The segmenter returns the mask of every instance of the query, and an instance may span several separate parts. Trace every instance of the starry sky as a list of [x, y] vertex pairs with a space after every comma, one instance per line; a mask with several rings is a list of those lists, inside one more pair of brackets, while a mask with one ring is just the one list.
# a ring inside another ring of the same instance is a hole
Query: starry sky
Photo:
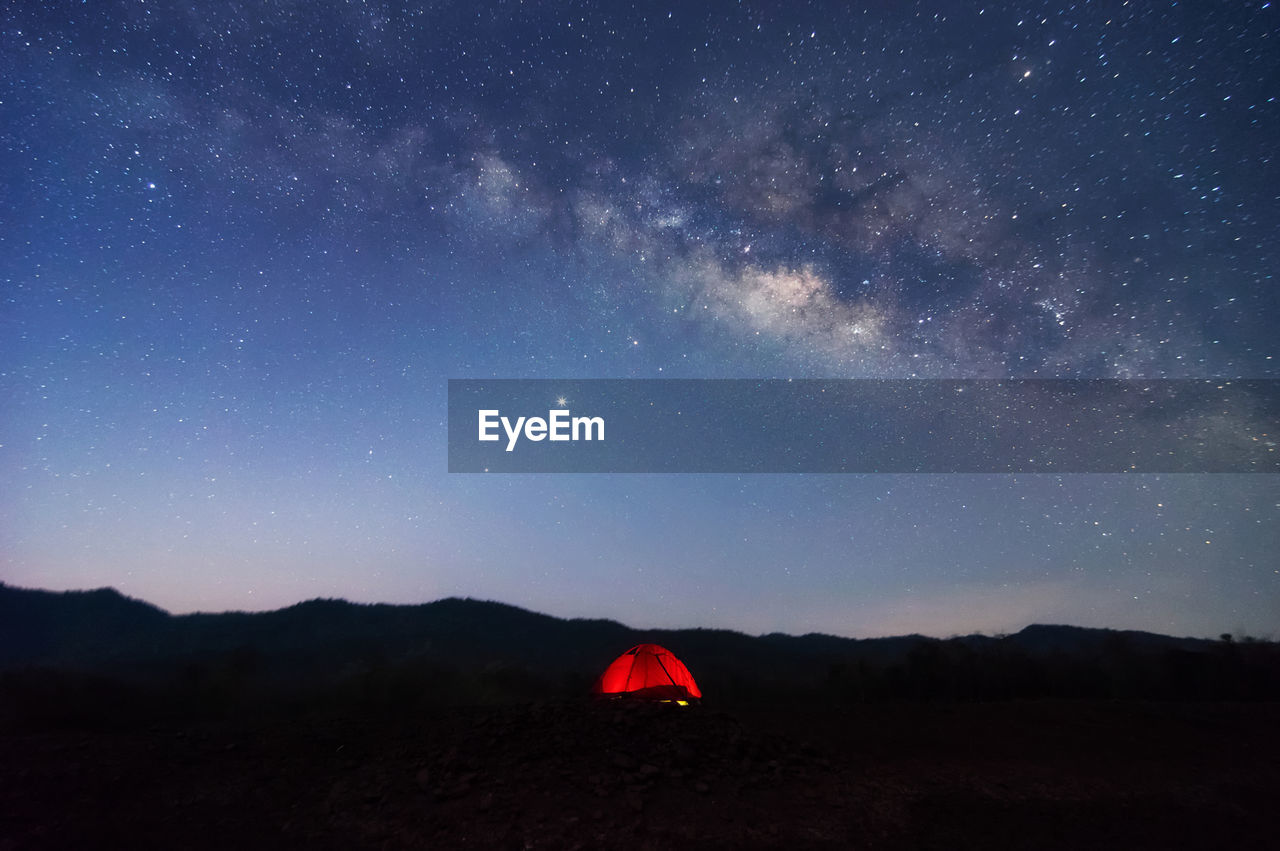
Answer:
[[1280, 634], [1280, 483], [1275, 475], [471, 475], [446, 472], [448, 378], [1279, 378], [1280, 10], [1266, 2], [708, 3], [41, 2], [17, 0], [0, 11], [0, 576], [11, 584], [58, 589], [112, 586], [177, 612], [269, 609], [316, 597], [410, 603], [463, 594], [562, 615], [616, 618], [632, 625], [871, 635], [1001, 632], [1044, 621], [1197, 635]]

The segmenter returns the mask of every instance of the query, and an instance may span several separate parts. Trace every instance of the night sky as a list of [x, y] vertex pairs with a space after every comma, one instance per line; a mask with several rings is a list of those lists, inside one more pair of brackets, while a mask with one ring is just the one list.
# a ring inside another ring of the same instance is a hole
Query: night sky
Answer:
[[1280, 482], [1272, 475], [466, 475], [446, 472], [446, 390], [448, 378], [1280, 378], [1280, 159], [1280, 10], [1265, 2], [412, 4], [287, 0], [272, 3], [18, 2], [0, 15], [0, 580], [53, 589], [112, 586], [177, 612], [275, 608], [318, 596], [410, 604], [455, 595], [499, 600], [561, 616], [613, 617], [632, 625], [871, 635], [1000, 632], [1048, 621], [1198, 635], [1280, 633]]

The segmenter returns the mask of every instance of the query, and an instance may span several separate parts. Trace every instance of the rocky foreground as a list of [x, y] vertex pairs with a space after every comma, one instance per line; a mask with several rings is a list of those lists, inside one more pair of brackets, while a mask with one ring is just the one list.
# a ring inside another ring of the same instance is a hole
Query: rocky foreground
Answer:
[[710, 708], [584, 703], [437, 710], [417, 717], [265, 718], [102, 727], [83, 724], [0, 730], [0, 849], [125, 847], [182, 848], [678, 848], [852, 848], [1273, 848], [1280, 830], [1272, 796], [1280, 781], [1280, 706], [1272, 704], [1029, 703], [861, 706], [841, 711], [800, 706], [725, 712]]

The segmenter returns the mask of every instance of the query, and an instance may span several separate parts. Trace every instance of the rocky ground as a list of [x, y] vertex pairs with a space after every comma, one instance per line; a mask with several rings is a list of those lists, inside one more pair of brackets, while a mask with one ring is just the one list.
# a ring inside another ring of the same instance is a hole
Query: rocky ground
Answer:
[[0, 730], [0, 848], [598, 848], [958, 848], [1274, 848], [1280, 831], [1273, 790], [1280, 787], [1280, 707], [1273, 704], [1038, 703], [865, 705], [846, 710], [793, 707], [737, 710], [586, 703], [439, 710], [412, 718], [377, 715], [282, 720], [253, 718], [93, 729], [83, 724]]

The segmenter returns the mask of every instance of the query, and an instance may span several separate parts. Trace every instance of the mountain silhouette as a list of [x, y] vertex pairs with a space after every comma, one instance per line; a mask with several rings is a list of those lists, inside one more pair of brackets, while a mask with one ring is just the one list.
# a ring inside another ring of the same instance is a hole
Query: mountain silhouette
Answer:
[[917, 635], [856, 640], [823, 634], [753, 636], [723, 629], [638, 630], [610, 620], [563, 619], [496, 602], [454, 598], [416, 605], [359, 604], [320, 598], [269, 612], [174, 615], [111, 589], [59, 592], [25, 589], [0, 584], [0, 671], [59, 671], [213, 695], [224, 701], [250, 695], [352, 691], [390, 701], [409, 693], [416, 700], [487, 701], [584, 694], [604, 666], [629, 646], [651, 642], [672, 648], [690, 666], [707, 696], [739, 701], [818, 699], [838, 702], [884, 698], [996, 699], [1038, 697], [1257, 697], [1280, 693], [1276, 645], [1263, 642], [1235, 643], [1141, 632], [1036, 624], [1008, 636], [973, 635], [940, 640]]
[[[848, 847], [944, 847], [961, 838], [974, 847], [1222, 847], [1266, 847], [1275, 834], [1276, 698], [1280, 697], [1280, 654], [1270, 642], [1177, 638], [1142, 632], [1038, 624], [1006, 636], [847, 638], [820, 634], [751, 636], [723, 629], [639, 630], [608, 620], [562, 619], [495, 602], [451, 598], [418, 605], [364, 605], [320, 598], [270, 612], [174, 615], [111, 589], [54, 593], [0, 585], [0, 739], [7, 753], [0, 800], [7, 832], [36, 847], [156, 844], [166, 847], [511, 847], [668, 847], [693, 843], [725, 847]], [[687, 664], [704, 696], [697, 707], [589, 698], [593, 681], [623, 650], [640, 643], [660, 643]]]

